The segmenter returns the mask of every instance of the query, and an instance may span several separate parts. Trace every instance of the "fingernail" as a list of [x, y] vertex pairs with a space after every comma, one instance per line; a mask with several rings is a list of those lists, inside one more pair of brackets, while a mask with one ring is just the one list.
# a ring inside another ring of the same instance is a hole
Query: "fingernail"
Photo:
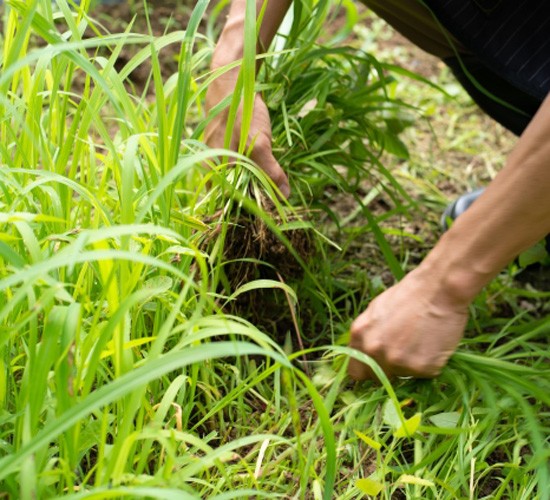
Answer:
[[291, 192], [289, 184], [285, 183], [284, 183], [280, 186], [280, 190], [283, 195], [287, 198], [290, 196], [290, 192]]

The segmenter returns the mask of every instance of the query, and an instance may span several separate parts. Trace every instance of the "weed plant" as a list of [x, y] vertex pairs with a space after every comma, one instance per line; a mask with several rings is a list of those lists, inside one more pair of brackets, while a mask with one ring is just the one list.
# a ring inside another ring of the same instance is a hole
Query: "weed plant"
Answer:
[[[337, 188], [354, 196], [386, 264], [398, 279], [404, 266], [386, 239], [380, 224], [384, 217], [368, 211], [368, 203], [381, 189], [389, 193], [402, 214], [413, 204], [379, 157], [383, 149], [407, 157], [397, 134], [411, 121], [407, 107], [391, 97], [391, 70], [369, 55], [336, 45], [347, 28], [320, 46], [316, 44], [324, 24], [338, 10], [331, 0], [297, 2], [292, 25], [279, 48], [268, 55], [264, 71], [270, 78], [255, 80], [255, 2], [248, 2], [247, 43], [239, 85], [232, 102], [232, 118], [242, 98], [244, 130], [239, 152], [210, 149], [201, 142], [207, 120], [201, 108], [205, 90], [218, 73], [207, 70], [216, 27], [212, 17], [205, 37], [198, 30], [209, 0], [198, 0], [186, 28], [160, 37], [132, 33], [107, 34], [88, 12], [89, 3], [8, 0], [3, 17], [0, 84], [0, 398], [0, 490], [6, 498], [355, 498], [368, 495], [384, 498], [549, 498], [549, 320], [523, 316], [504, 322], [477, 312], [468, 339], [438, 381], [399, 380], [392, 385], [368, 357], [338, 345], [350, 319], [367, 304], [364, 283], [348, 290], [334, 279], [327, 256], [332, 255], [315, 222], [301, 222], [267, 179], [246, 157], [246, 124], [250, 117], [254, 90], [263, 91], [273, 112], [277, 154], [290, 172], [297, 202], [330, 212], [325, 193]], [[236, 213], [245, 211], [260, 219], [292, 253], [290, 230], [309, 228], [321, 255], [305, 268], [305, 276], [292, 286], [283, 277], [231, 283], [223, 251]], [[335, 344], [292, 351], [243, 318], [226, 313], [225, 304], [261, 288], [281, 290], [292, 315], [292, 336], [308, 327], [299, 306], [307, 301], [328, 320], [319, 343]], [[365, 360], [380, 377], [381, 386], [351, 385], [345, 375], [347, 355]], [[171, 44], [180, 47], [178, 72], [164, 81], [161, 74], [162, 51]], [[130, 72], [147, 61], [152, 69], [145, 89], [139, 92], [128, 83]], [[139, 49], [123, 68], [116, 70], [119, 53], [130, 44]], [[357, 13], [351, 2], [342, 3], [350, 27]], [[367, 177], [372, 187], [366, 196], [358, 186]], [[267, 212], [268, 199], [279, 218]]]

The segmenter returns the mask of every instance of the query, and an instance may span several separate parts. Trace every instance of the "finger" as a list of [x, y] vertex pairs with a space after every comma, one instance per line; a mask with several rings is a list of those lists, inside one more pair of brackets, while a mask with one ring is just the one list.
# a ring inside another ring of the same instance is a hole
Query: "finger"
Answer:
[[[352, 326], [352, 333], [350, 341], [350, 347], [358, 350], [368, 355], [382, 370], [388, 378], [391, 378], [394, 374], [393, 370], [384, 362], [382, 355], [378, 355], [374, 352], [370, 352], [364, 344], [364, 335], [358, 325], [361, 324], [358, 317], [358, 319]], [[378, 381], [380, 380], [378, 376], [371, 366], [354, 358], [351, 358], [348, 367], [348, 373], [350, 377], [357, 381], [369, 380]]]
[[290, 187], [287, 175], [285, 173], [273, 155], [270, 148], [259, 148], [253, 152], [252, 159], [261, 167], [277, 186], [283, 195], [288, 198], [290, 194]]
[[423, 366], [419, 366], [412, 364], [408, 366], [398, 366], [392, 367], [392, 373], [399, 377], [412, 377], [416, 379], [431, 379], [435, 378], [439, 376], [442, 370], [429, 366], [425, 367]]
[[[348, 367], [348, 373], [351, 378], [357, 381], [369, 380], [378, 381], [379, 379], [374, 370], [369, 365], [358, 360], [352, 357], [350, 360]], [[369, 355], [380, 367], [387, 375], [389, 375], [388, 371], [384, 365], [377, 359], [367, 352], [361, 344], [361, 337], [356, 336], [352, 336], [350, 344], [350, 347], [354, 348]]]
[[377, 379], [372, 369], [367, 365], [351, 357], [348, 367], [348, 375], [356, 381], [370, 380]]
[[[350, 377], [357, 381], [361, 381], [370, 380], [376, 382], [381, 382], [380, 378], [370, 366], [355, 359], [351, 357], [348, 367], [348, 373]], [[392, 379], [395, 374], [390, 368], [383, 363], [373, 358], [373, 359], [378, 365], [382, 370], [388, 379]]]

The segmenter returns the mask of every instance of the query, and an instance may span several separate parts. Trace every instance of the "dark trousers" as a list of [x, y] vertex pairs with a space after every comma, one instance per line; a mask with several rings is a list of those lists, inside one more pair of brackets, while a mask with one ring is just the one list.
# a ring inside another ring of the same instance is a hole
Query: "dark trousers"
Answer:
[[521, 135], [542, 103], [534, 97], [516, 88], [482, 64], [472, 56], [463, 56], [460, 61], [457, 57], [443, 59], [450, 68], [457, 79], [476, 103], [490, 116], [516, 135]]
[[529, 123], [540, 106], [543, 102], [519, 90], [488, 68], [436, 21], [432, 13], [418, 0], [361, 0], [371, 9], [417, 46], [429, 53], [443, 60], [450, 68], [458, 80], [476, 103], [490, 116], [515, 134], [520, 135]]

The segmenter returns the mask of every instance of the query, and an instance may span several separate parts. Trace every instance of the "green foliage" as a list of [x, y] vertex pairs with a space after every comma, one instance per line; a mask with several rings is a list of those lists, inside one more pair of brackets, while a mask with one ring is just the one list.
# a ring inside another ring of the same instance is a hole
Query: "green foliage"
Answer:
[[[8, 1], [1, 44], [0, 101], [0, 409], [0, 492], [12, 498], [356, 498], [364, 494], [418, 498], [548, 498], [549, 416], [548, 321], [521, 315], [505, 322], [484, 315], [478, 304], [472, 335], [438, 381], [389, 381], [370, 358], [339, 345], [350, 321], [384, 285], [337, 275], [338, 260], [315, 212], [309, 222], [297, 220], [295, 208], [280, 200], [267, 177], [246, 156], [246, 126], [252, 111], [254, 89], [264, 92], [274, 116], [276, 153], [290, 173], [295, 193], [293, 201], [332, 213], [327, 199], [334, 190], [352, 195], [359, 208], [347, 221], [360, 216], [380, 255], [380, 263], [399, 278], [406, 264], [387, 239], [386, 214], [372, 213], [367, 206], [380, 193], [387, 193], [395, 206], [389, 213], [404, 214], [414, 205], [392, 172], [382, 164], [382, 151], [408, 158], [399, 135], [415, 111], [393, 96], [395, 70], [362, 51], [338, 45], [359, 17], [351, 2], [342, 2], [346, 23], [323, 45], [316, 45], [322, 28], [337, 11], [332, 0], [296, 2], [284, 48], [266, 56], [265, 74], [256, 81], [253, 46], [256, 29], [254, 2], [248, 2], [247, 46], [240, 83], [231, 105], [232, 115], [243, 97], [244, 137], [229, 169], [227, 150], [211, 150], [201, 142], [207, 121], [201, 107], [206, 87], [226, 69], [211, 72], [207, 68], [220, 7], [197, 1], [186, 29], [157, 37], [135, 33], [105, 34], [88, 12], [89, 2]], [[223, 249], [228, 231], [240, 211], [258, 217], [290, 249], [289, 230], [303, 226], [312, 231], [319, 254], [296, 282], [266, 279], [232, 285], [226, 275]], [[258, 290], [277, 292], [293, 315], [292, 336], [316, 333], [315, 348], [285, 349], [255, 325], [224, 310], [225, 305]], [[370, 364], [383, 386], [351, 386], [345, 375], [347, 355]], [[162, 79], [162, 52], [176, 45], [178, 73]], [[147, 62], [151, 69], [145, 88], [138, 91], [130, 82], [132, 72]], [[198, 31], [208, 7], [213, 8], [205, 36]], [[127, 47], [136, 49], [121, 68], [117, 63]], [[274, 203], [276, 217], [266, 209], [265, 198]], [[486, 335], [479, 321], [498, 332]], [[213, 232], [213, 245], [203, 245]]]

